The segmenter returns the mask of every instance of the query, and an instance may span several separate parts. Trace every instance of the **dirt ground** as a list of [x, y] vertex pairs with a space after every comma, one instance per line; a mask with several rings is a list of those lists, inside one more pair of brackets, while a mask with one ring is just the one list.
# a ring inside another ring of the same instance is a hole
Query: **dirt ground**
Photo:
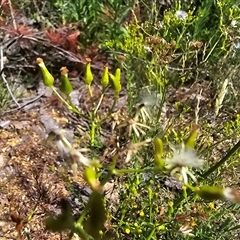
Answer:
[[[66, 188], [66, 174], [64, 178], [64, 170], [60, 169], [63, 164], [59, 162], [57, 153], [52, 149], [44, 146], [42, 136], [38, 133], [43, 130], [38, 117], [38, 112], [35, 110], [27, 113], [21, 112], [15, 112], [4, 117], [0, 120], [6, 122], [10, 121], [8, 127], [5, 127], [0, 130], [1, 139], [0, 146], [1, 165], [0, 174], [0, 218], [1, 228], [0, 233], [1, 239], [20, 239], [19, 232], [28, 231], [32, 239], [60, 239], [59, 234], [43, 231], [44, 227], [43, 222], [47, 214], [55, 213], [59, 210], [54, 202], [63, 197], [67, 197], [70, 193]], [[50, 114], [57, 119], [57, 112], [49, 110]], [[78, 179], [79, 183], [82, 184], [81, 180]]]

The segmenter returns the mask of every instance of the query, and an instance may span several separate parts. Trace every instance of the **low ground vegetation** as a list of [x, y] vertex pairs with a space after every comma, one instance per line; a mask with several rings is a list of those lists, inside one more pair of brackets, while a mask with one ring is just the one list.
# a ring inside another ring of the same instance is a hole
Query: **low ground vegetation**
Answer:
[[1, 32], [0, 131], [1, 140], [0, 147], [0, 211], [1, 239], [199, 239], [238, 239], [240, 226], [239, 217], [239, 141], [240, 125], [238, 84], [239, 66], [239, 18], [240, 8], [236, 0], [200, 1], [76, 1], [66, 1], [1, 1], [0, 28]]

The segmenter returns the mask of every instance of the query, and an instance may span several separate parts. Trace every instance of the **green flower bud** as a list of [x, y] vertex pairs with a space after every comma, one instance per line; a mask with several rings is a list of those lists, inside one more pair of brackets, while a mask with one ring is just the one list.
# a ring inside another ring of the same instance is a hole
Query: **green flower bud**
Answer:
[[151, 188], [149, 186], [148, 188], [148, 195], [150, 200], [152, 200], [153, 196], [153, 192]]
[[186, 139], [185, 144], [185, 148], [188, 149], [193, 149], [196, 141], [197, 135], [198, 126], [197, 124], [193, 124], [192, 126], [192, 130], [189, 137]]
[[224, 199], [224, 188], [220, 187], [210, 186], [204, 186], [202, 187], [198, 190], [197, 191], [198, 195], [202, 198], [207, 200], [211, 200], [211, 201], [213, 200]]
[[156, 166], [162, 170], [164, 169], [165, 164], [164, 160], [161, 155], [157, 154], [155, 154], [154, 157], [154, 162]]
[[109, 82], [108, 66], [107, 64], [106, 64], [104, 69], [101, 81], [101, 85], [105, 88], [108, 86]]
[[121, 71], [119, 67], [118, 69], [116, 69], [115, 75], [109, 74], [111, 78], [113, 83], [113, 87], [115, 92], [115, 97], [119, 97], [119, 94], [122, 88], [121, 83]]
[[157, 154], [161, 156], [163, 156], [163, 150], [164, 152], [163, 147], [163, 143], [161, 139], [157, 138], [154, 139], [155, 154]]
[[61, 92], [62, 92], [67, 95], [69, 95], [72, 91], [73, 89], [70, 81], [68, 77], [68, 69], [66, 67], [62, 67], [60, 70], [61, 74], [60, 81], [61, 83], [60, 88]]
[[154, 157], [154, 161], [155, 165], [161, 169], [162, 170], [164, 169], [165, 163], [163, 157], [162, 159], [163, 153], [163, 143], [161, 139], [156, 138], [154, 141], [155, 151]]
[[85, 73], [84, 80], [87, 85], [90, 85], [92, 83], [93, 79], [93, 75], [91, 69], [91, 60], [90, 58], [86, 58], [87, 63], [86, 64]]
[[174, 214], [173, 202], [169, 202], [168, 205], [168, 213], [170, 217], [173, 212]]
[[84, 177], [86, 181], [90, 186], [91, 188], [95, 190], [99, 190], [99, 186], [100, 188], [98, 181], [97, 182], [96, 172], [94, 167], [90, 166], [91, 167], [86, 168], [84, 172]]
[[45, 65], [42, 58], [37, 58], [37, 60], [36, 61], [40, 68], [42, 73], [43, 78], [43, 82], [45, 86], [50, 87], [52, 87], [54, 82], [54, 78], [48, 70]]

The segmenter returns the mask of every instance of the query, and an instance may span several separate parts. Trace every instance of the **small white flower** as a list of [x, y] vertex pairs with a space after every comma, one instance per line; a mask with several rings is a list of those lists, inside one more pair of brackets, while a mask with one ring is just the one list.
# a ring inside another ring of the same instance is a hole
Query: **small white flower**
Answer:
[[231, 26], [235, 28], [236, 26], [237, 28], [238, 22], [237, 20], [236, 20], [232, 20], [231, 22]]
[[[167, 169], [171, 169], [170, 175], [177, 177], [180, 181], [184, 182], [184, 184], [188, 184], [188, 176], [197, 184], [197, 180], [193, 173], [187, 168], [199, 168], [203, 167], [204, 162], [203, 160], [198, 158], [195, 151], [192, 149], [186, 149], [184, 145], [184, 143], [180, 149], [173, 148], [174, 153], [173, 154], [172, 158], [168, 158], [165, 160], [166, 166]], [[180, 176], [177, 175], [180, 174]]]
[[144, 46], [144, 49], [148, 52], [152, 52], [152, 50], [150, 46]]
[[182, 20], [186, 20], [188, 16], [188, 13], [187, 12], [182, 10], [177, 10], [179, 11], [176, 11], [175, 15], [177, 19]]
[[184, 143], [180, 149], [174, 148], [173, 149], [174, 152], [172, 158], [168, 159], [166, 159], [166, 163], [174, 167], [188, 167], [199, 168], [203, 167], [204, 162], [203, 160], [198, 158], [195, 150], [193, 149], [185, 149]]

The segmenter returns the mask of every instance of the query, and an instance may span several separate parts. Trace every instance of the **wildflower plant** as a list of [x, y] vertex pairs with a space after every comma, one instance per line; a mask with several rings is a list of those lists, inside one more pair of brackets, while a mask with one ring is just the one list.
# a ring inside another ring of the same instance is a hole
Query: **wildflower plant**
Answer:
[[[213, 28], [202, 31], [210, 18], [203, 19], [202, 15], [209, 16], [209, 10], [205, 5], [199, 6], [197, 13], [191, 7], [187, 1], [177, 1], [178, 7], [166, 10], [161, 21], [155, 21], [159, 30], [159, 35], [152, 35], [153, 28], [145, 23], [140, 25], [137, 16], [126, 28], [128, 34], [124, 36], [124, 41], [120, 42], [112, 40], [106, 43], [106, 47], [111, 50], [115, 57], [120, 54], [123, 58], [120, 62], [121, 67], [111, 72], [106, 64], [100, 77], [101, 93], [96, 104], [93, 104], [85, 113], [71, 102], [72, 87], [65, 68], [61, 68], [60, 93], [54, 85], [54, 78], [47, 70], [42, 59], [36, 60], [43, 73], [43, 81], [69, 110], [89, 122], [88, 135], [90, 140], [88, 150], [73, 146], [66, 138], [63, 132], [59, 129], [50, 133], [47, 141], [53, 141], [59, 151], [66, 155], [66, 160], [70, 162], [74, 175], [82, 175], [92, 192], [83, 212], [75, 219], [68, 207], [62, 208], [62, 214], [57, 217], [49, 217], [46, 221], [47, 229], [54, 231], [69, 231], [69, 238], [75, 233], [83, 239], [106, 239], [110, 235], [114, 239], [215, 239], [217, 225], [219, 234], [223, 237], [229, 238], [228, 233], [240, 228], [239, 224], [231, 214], [239, 212], [240, 193], [233, 186], [221, 184], [213, 180], [222, 170], [239, 149], [239, 141], [221, 158], [211, 163], [202, 150], [198, 152], [201, 141], [203, 150], [210, 148], [203, 136], [198, 134], [203, 123], [199, 120], [200, 99], [195, 112], [196, 122], [179, 130], [166, 123], [166, 119], [161, 118], [167, 88], [172, 82], [175, 70], [171, 70], [171, 64], [181, 65], [181, 78], [176, 79], [183, 82], [188, 78], [184, 75], [185, 68], [193, 63], [197, 66], [206, 63], [217, 55], [223, 54], [228, 48], [226, 33], [236, 26], [237, 16], [238, 11], [225, 5], [222, 1], [210, 1], [207, 6], [212, 6], [218, 14], [226, 7], [229, 11], [214, 17]], [[109, 121], [112, 127], [111, 133], [117, 136], [117, 142], [111, 154], [106, 154], [110, 161], [106, 164], [98, 160], [101, 156], [95, 156], [91, 150], [97, 146], [98, 138], [102, 125]], [[121, 72], [126, 71], [127, 82], [130, 98], [130, 111], [126, 113], [112, 111], [122, 91]], [[94, 99], [93, 83], [95, 79], [91, 66], [91, 60], [87, 58], [85, 68], [84, 80], [90, 99]], [[104, 188], [110, 180], [114, 179], [118, 189], [117, 202], [107, 199]], [[110, 86], [113, 88], [112, 105], [104, 116], [99, 111], [102, 103]], [[134, 104], [137, 93], [132, 90], [148, 85], [156, 90], [157, 94], [145, 94], [138, 103]], [[216, 100], [216, 117], [221, 109], [225, 96], [226, 85], [231, 86], [228, 81]], [[237, 122], [226, 126], [226, 131], [233, 132], [237, 127]], [[126, 140], [123, 145], [122, 139]]]
[[[56, 217], [49, 216], [45, 221], [47, 229], [54, 231], [68, 231], [70, 236], [77, 234], [83, 239], [98, 239], [106, 234], [111, 230], [115, 237], [120, 238], [127, 235], [133, 239], [145, 239], [145, 237], [157, 239], [164, 237], [196, 237], [203, 236], [207, 230], [205, 222], [207, 218], [217, 219], [218, 212], [213, 214], [214, 207], [202, 207], [206, 201], [230, 201], [234, 203], [240, 203], [240, 193], [234, 188], [206, 184], [205, 179], [227, 161], [226, 157], [204, 172], [205, 163], [203, 158], [198, 156], [197, 152], [194, 148], [199, 130], [197, 125], [193, 124], [189, 135], [176, 147], [160, 138], [146, 138], [147, 134], [146, 129], [151, 130], [147, 123], [155, 117], [150, 112], [141, 112], [142, 108], [149, 105], [142, 102], [136, 108], [134, 113], [126, 118], [120, 118], [114, 129], [127, 128], [128, 138], [132, 140], [128, 145], [117, 150], [117, 154], [112, 157], [112, 161], [108, 166], [104, 165], [94, 157], [85, 156], [87, 150], [76, 148], [69, 142], [61, 129], [52, 130], [48, 135], [47, 142], [51, 142], [57, 147], [59, 152], [64, 152], [66, 161], [70, 162], [74, 175], [82, 174], [86, 182], [92, 190], [89, 200], [79, 218], [75, 220], [68, 205], [63, 204], [62, 213]], [[91, 124], [89, 130], [90, 144], [94, 144], [96, 131], [107, 118], [112, 118], [113, 112], [109, 112], [106, 117], [97, 116], [106, 88], [112, 79], [113, 83], [113, 100], [117, 100], [121, 89], [120, 70], [116, 71], [115, 75], [109, 74], [106, 64], [101, 80], [103, 90], [98, 103], [93, 107], [88, 116], [72, 104], [70, 82], [65, 68], [61, 69], [61, 80], [60, 90], [66, 97], [62, 96], [54, 86], [54, 78], [47, 70], [42, 60], [38, 59], [38, 63], [43, 73], [44, 84], [51, 89], [69, 110], [88, 120]], [[109, 180], [114, 175], [119, 177], [126, 174], [129, 178], [121, 187], [121, 193], [119, 197], [120, 205], [114, 210], [106, 206], [109, 202], [105, 200], [104, 187]], [[163, 189], [161, 179], [165, 177], [172, 179], [168, 181], [176, 181], [172, 185], [180, 186], [177, 193], [168, 193]], [[93, 75], [87, 61], [85, 80], [90, 97], [92, 97], [91, 84], [93, 80]], [[117, 162], [120, 157], [124, 159], [124, 163], [121, 168], [117, 167]], [[229, 156], [238, 149], [240, 144], [238, 144], [231, 150]], [[152, 154], [149, 156], [149, 151], [144, 153], [145, 148], [153, 148]], [[229, 221], [224, 223], [226, 228], [230, 228]], [[103, 170], [107, 170], [107, 175], [103, 175]], [[78, 170], [80, 165], [82, 170]]]

